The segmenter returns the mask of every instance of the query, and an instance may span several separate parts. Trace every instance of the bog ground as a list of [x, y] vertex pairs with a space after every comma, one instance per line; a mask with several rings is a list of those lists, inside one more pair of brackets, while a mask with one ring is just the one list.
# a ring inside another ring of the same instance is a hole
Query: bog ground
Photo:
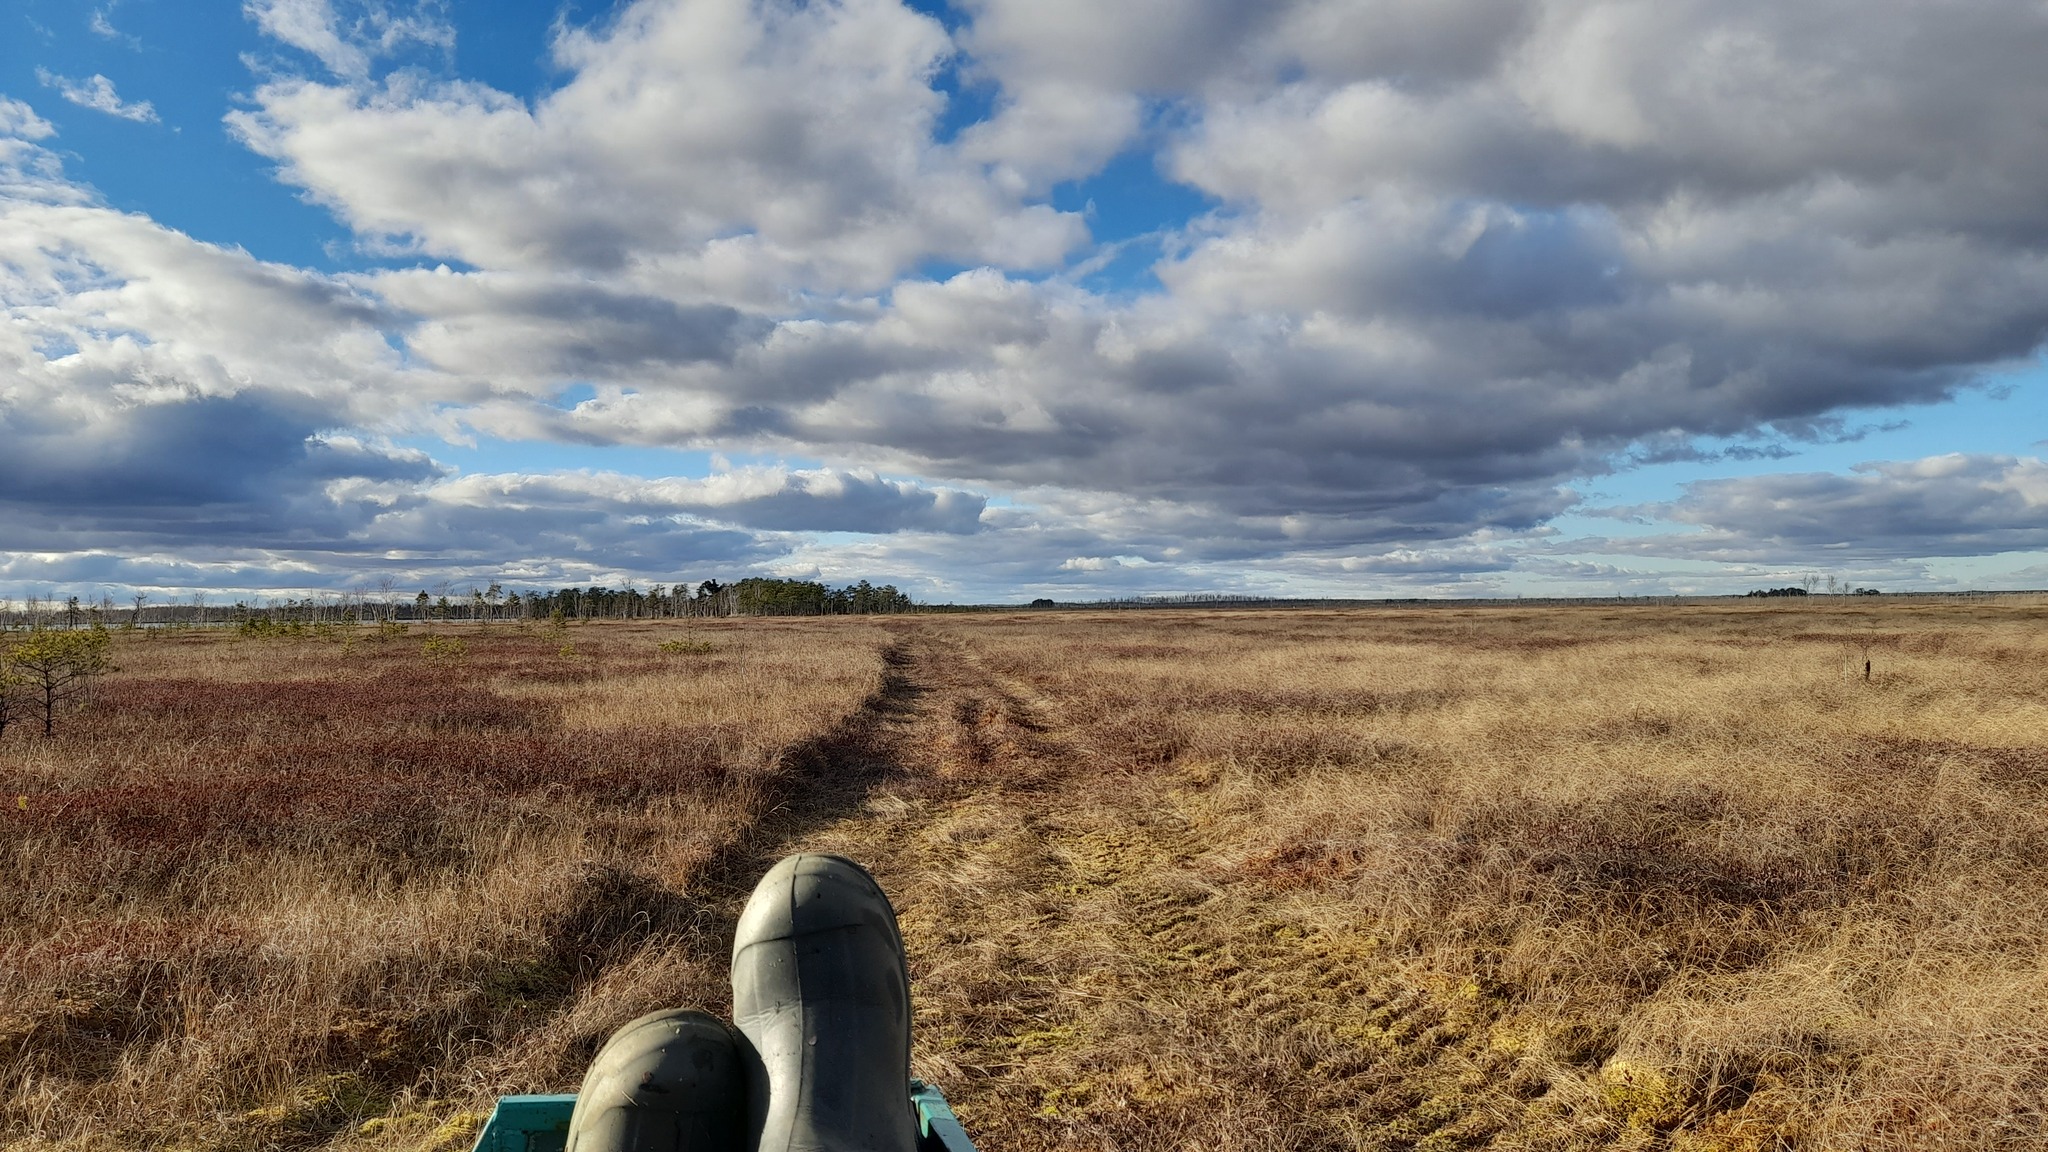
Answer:
[[738, 904], [766, 864], [799, 847], [842, 852], [868, 863], [897, 902], [912, 957], [917, 1073], [942, 1084], [982, 1148], [2023, 1148], [2048, 1136], [2048, 604], [2024, 598], [1926, 602], [1817, 598], [1810, 603], [934, 616], [454, 630], [248, 638], [195, 633], [124, 636], [92, 706], [61, 718], [56, 739], [11, 729], [0, 755], [0, 1144], [30, 1147], [460, 1149], [497, 1093], [570, 1089], [610, 1028], [659, 1005], [726, 1006], [725, 953]]

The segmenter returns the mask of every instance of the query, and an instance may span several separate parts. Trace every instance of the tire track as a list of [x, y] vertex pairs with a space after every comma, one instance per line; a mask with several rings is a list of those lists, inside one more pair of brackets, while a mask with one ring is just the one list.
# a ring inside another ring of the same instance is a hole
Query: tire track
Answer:
[[1203, 832], [1208, 796], [1173, 771], [1137, 772], [1068, 721], [1060, 699], [992, 670], [958, 628], [911, 621], [900, 630], [901, 673], [916, 691], [874, 731], [874, 753], [897, 767], [859, 805], [783, 846], [840, 852], [870, 865], [898, 904], [913, 969], [918, 1074], [942, 1084], [977, 1137], [990, 1147], [1456, 1148], [1481, 1144], [1525, 1106], [1511, 1080], [1517, 1061], [1491, 1041], [1479, 1000], [1406, 971], [1381, 953], [1367, 926], [1331, 927], [1295, 919], [1273, 891], [1216, 866]]

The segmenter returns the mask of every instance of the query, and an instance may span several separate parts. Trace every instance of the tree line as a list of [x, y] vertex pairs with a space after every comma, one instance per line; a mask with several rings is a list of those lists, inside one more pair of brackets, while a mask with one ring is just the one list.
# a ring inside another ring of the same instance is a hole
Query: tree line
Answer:
[[458, 590], [445, 584], [407, 596], [388, 581], [377, 590], [215, 604], [203, 593], [155, 604], [147, 594], [137, 594], [125, 606], [104, 595], [98, 601], [32, 595], [19, 602], [0, 598], [0, 629], [75, 631], [114, 624], [124, 628], [210, 626], [308, 626], [393, 622], [469, 622], [486, 624], [503, 621], [682, 618], [686, 617], [855, 615], [911, 612], [920, 608], [909, 595], [890, 584], [875, 585], [865, 580], [836, 588], [817, 581], [752, 577], [728, 583], [715, 579], [669, 584], [573, 587], [517, 590], [498, 583]]
[[484, 590], [472, 590], [466, 600], [421, 592], [393, 619], [474, 621], [560, 619], [654, 619], [686, 617], [847, 615], [910, 612], [918, 607], [909, 596], [892, 585], [876, 586], [865, 580], [837, 588], [815, 581], [748, 577], [728, 584], [711, 578], [698, 583], [654, 584], [644, 591], [631, 585], [620, 588], [601, 586], [506, 592], [495, 584]]

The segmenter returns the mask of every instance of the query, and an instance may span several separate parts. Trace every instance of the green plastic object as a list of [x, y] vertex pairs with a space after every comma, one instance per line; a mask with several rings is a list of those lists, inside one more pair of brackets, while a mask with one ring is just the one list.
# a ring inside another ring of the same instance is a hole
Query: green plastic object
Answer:
[[564, 1152], [570, 1119], [577, 1099], [576, 1094], [549, 1094], [545, 1095], [507, 1095], [499, 1098], [474, 1147], [474, 1152]]
[[939, 1089], [914, 1078], [910, 1083], [912, 1102], [918, 1112], [920, 1124], [920, 1152], [978, 1152]]
[[[574, 1094], [501, 1096], [478, 1137], [473, 1152], [564, 1152], [569, 1123], [578, 1096]], [[919, 1117], [919, 1152], [978, 1152], [937, 1087], [912, 1079], [910, 1097]]]

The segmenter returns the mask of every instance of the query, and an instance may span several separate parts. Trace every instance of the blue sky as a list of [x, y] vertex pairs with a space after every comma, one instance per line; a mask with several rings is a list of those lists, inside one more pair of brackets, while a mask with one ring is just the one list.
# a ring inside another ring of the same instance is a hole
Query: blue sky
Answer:
[[17, 240], [0, 258], [13, 343], [1, 348], [0, 596], [76, 584], [270, 594], [377, 582], [664, 580], [754, 572], [899, 582], [931, 597], [991, 600], [1201, 591], [1363, 596], [1731, 592], [1823, 571], [1889, 588], [2048, 587], [2048, 392], [2037, 350], [2048, 327], [2048, 91], [2033, 74], [2045, 18], [2015, 10], [1940, 24], [1913, 5], [1874, 5], [1836, 26], [1810, 19], [1828, 5], [1725, 4], [1713, 12], [1451, 0], [1434, 9], [1329, 0], [1164, 0], [1112, 10], [1065, 0], [553, 3], [252, 0], [244, 5], [16, 0], [0, 9], [0, 205]]
[[[363, 252], [331, 215], [272, 177], [275, 164], [238, 143], [222, 123], [269, 68], [291, 68], [304, 55], [259, 34], [256, 24], [234, 5], [181, 5], [162, 0], [83, 4], [72, 0], [13, 0], [0, 82], [56, 126], [71, 174], [100, 191], [111, 208], [144, 213], [201, 241], [242, 247], [256, 257], [335, 272], [405, 263]], [[551, 39], [561, 25], [603, 27], [623, 5], [540, 0], [468, 0], [442, 8], [456, 33], [452, 50], [420, 46], [391, 62], [440, 78], [477, 81], [532, 103], [566, 79], [548, 58]], [[1198, 190], [1160, 177], [1150, 150], [1141, 145], [1122, 151], [1098, 172], [1057, 185], [1047, 199], [1061, 210], [1086, 213], [1094, 239], [1107, 245], [1172, 228], [1215, 205]], [[161, 122], [138, 123], [51, 97], [41, 73], [70, 78], [117, 76], [116, 92], [131, 103], [148, 101]], [[944, 138], [988, 116], [994, 90], [946, 67], [933, 80], [950, 102], [937, 136]], [[1124, 275], [1104, 281], [1113, 289], [1148, 284], [1153, 245], [1114, 265]], [[909, 6], [958, 25], [961, 18], [941, 3]], [[958, 267], [936, 262], [926, 271], [941, 275]]]
[[[82, 5], [66, 0], [21, 0], [8, 6], [6, 35], [0, 39], [0, 84], [54, 125], [68, 172], [98, 190], [113, 209], [144, 213], [201, 241], [243, 247], [259, 258], [317, 267], [338, 267], [330, 254], [346, 256], [348, 233], [329, 216], [271, 178], [270, 165], [235, 142], [225, 130], [221, 118], [252, 82], [242, 57], [273, 52], [234, 5], [180, 5], [157, 0], [136, 0], [118, 7]], [[38, 73], [76, 79], [106, 74], [122, 99], [150, 103], [160, 121], [139, 123], [65, 101]], [[96, 15], [117, 33], [111, 36], [92, 31]]]

